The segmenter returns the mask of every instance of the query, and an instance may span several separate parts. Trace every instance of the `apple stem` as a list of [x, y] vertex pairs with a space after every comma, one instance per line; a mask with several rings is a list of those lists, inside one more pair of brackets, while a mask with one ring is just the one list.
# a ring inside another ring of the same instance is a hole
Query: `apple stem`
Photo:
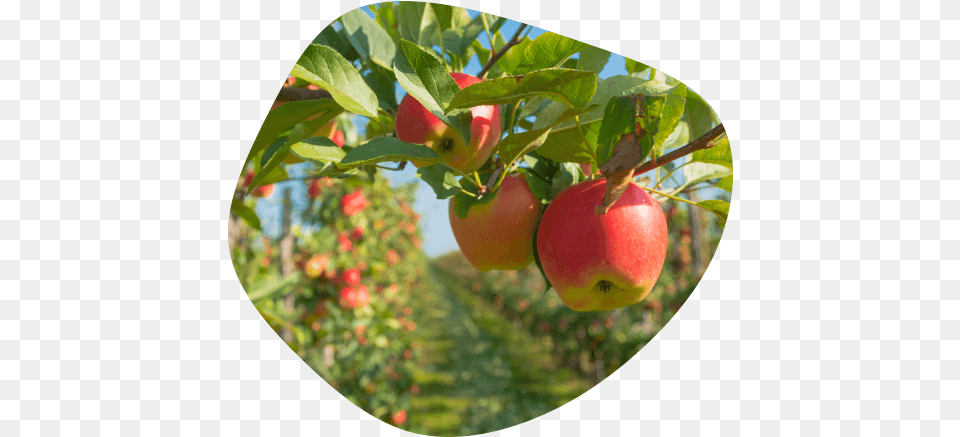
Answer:
[[700, 206], [695, 202], [675, 196], [653, 189], [643, 186], [640, 187], [640, 188], [663, 197], [667, 198], [684, 203], [696, 206]]
[[487, 191], [484, 184], [481, 182], [480, 177], [477, 171], [473, 171], [474, 180], [477, 184], [478, 188], [480, 188], [480, 193], [482, 194], [486, 192]]

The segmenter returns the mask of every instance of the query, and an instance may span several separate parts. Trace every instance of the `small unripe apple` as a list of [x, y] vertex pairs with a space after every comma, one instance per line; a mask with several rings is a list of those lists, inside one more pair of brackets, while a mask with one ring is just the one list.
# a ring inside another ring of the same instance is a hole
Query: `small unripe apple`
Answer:
[[534, 258], [534, 246], [533, 237], [541, 211], [540, 202], [531, 192], [523, 175], [510, 175], [505, 178], [489, 202], [476, 204], [470, 208], [466, 218], [462, 219], [455, 214], [453, 198], [449, 201], [448, 214], [452, 230], [461, 252], [474, 267], [481, 271], [498, 270], [520, 270], [531, 264]]
[[538, 229], [537, 249], [544, 272], [562, 301], [569, 307], [578, 311], [610, 310], [639, 302], [651, 291], [658, 278], [664, 262], [668, 240], [666, 219], [658, 203], [643, 189], [631, 182], [623, 194], [606, 214], [595, 214], [595, 206], [600, 204], [605, 193], [606, 179], [594, 179], [574, 185], [564, 190], [552, 200], [543, 215]]
[[[407, 94], [402, 100], [396, 113], [396, 130], [397, 138], [406, 142], [425, 145], [438, 153], [444, 162], [464, 173], [470, 173], [480, 168], [490, 156], [502, 133], [499, 107], [495, 105], [481, 106], [470, 108], [473, 119], [471, 124], [469, 145], [465, 145], [458, 134], [425, 108], [414, 96]], [[461, 89], [482, 81], [477, 77], [462, 73], [449, 73]], [[417, 167], [422, 167], [427, 163], [420, 161], [411, 161]]]

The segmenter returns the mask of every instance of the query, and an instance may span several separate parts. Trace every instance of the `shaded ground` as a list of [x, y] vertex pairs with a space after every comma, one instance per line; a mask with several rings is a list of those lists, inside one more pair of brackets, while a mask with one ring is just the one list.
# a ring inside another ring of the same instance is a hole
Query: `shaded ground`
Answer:
[[538, 417], [575, 398], [591, 387], [590, 383], [576, 378], [568, 369], [562, 369], [554, 362], [549, 346], [525, 332], [521, 332], [484, 302], [458, 284], [457, 278], [431, 267], [430, 287], [422, 293], [412, 316], [417, 325], [415, 344], [422, 352], [415, 379], [422, 389], [414, 398], [410, 416], [411, 431], [433, 435], [471, 435], [499, 430]]

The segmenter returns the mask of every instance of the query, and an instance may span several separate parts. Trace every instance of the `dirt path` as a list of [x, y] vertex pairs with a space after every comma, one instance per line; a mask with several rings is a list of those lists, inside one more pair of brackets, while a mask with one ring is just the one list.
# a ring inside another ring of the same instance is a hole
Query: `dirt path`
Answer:
[[423, 352], [415, 378], [421, 389], [420, 395], [414, 397], [411, 413], [411, 431], [435, 435], [468, 435], [494, 431], [533, 419], [571, 400], [590, 387], [589, 383], [575, 378], [570, 372], [559, 370], [547, 346], [531, 335], [517, 330], [505, 319], [443, 272], [432, 270], [431, 289], [425, 290], [413, 316], [418, 326], [416, 344]]

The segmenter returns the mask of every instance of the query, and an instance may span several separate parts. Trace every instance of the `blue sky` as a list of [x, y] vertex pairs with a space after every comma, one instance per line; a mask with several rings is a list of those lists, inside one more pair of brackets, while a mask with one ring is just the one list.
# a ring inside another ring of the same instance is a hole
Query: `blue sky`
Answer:
[[[416, 167], [410, 165], [402, 172], [383, 171], [394, 186], [406, 183], [417, 184], [416, 198], [413, 207], [422, 217], [420, 224], [423, 232], [423, 248], [428, 256], [437, 256], [457, 249], [457, 244], [450, 228], [448, 216], [448, 200], [438, 200], [433, 190], [416, 176]], [[276, 236], [279, 232], [279, 214], [284, 190], [290, 190], [295, 214], [299, 214], [306, 206], [306, 186], [301, 182], [296, 181], [289, 183], [278, 183], [272, 198], [259, 200], [256, 211], [261, 220], [265, 233], [270, 236]], [[622, 55], [612, 54], [608, 63], [599, 75], [600, 78], [627, 74]], [[509, 39], [521, 24], [509, 19], [500, 30], [505, 39]], [[464, 69], [465, 73], [476, 75], [483, 68], [475, 58]], [[303, 177], [303, 165], [294, 166], [290, 171], [290, 177]], [[543, 29], [533, 27], [528, 36], [533, 39], [544, 33]], [[477, 39], [485, 48], [489, 49], [489, 43], [485, 31]], [[366, 121], [355, 123], [362, 135]], [[398, 86], [398, 102], [405, 94], [404, 90]], [[477, 12], [470, 10], [471, 17], [476, 17]]]

